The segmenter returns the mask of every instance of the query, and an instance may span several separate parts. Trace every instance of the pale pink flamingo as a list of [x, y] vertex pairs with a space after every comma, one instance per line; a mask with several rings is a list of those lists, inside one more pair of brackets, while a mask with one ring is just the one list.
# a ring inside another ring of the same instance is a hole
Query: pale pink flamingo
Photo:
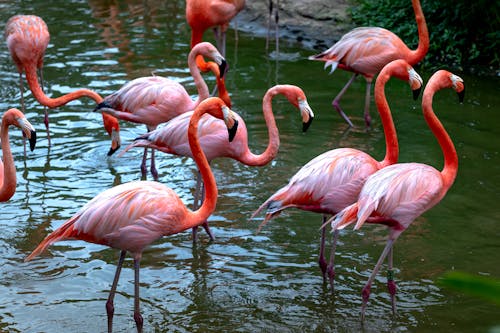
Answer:
[[[135, 79], [127, 83], [118, 90], [105, 98], [103, 102], [98, 105], [95, 110], [123, 120], [146, 125], [148, 131], [152, 131], [160, 124], [166, 122], [183, 113], [194, 110], [201, 101], [209, 97], [208, 88], [196, 64], [195, 60], [198, 55], [208, 57], [214, 60], [217, 65], [213, 66], [214, 62], [207, 62], [208, 66], [222, 75], [225, 71], [226, 61], [216, 48], [208, 42], [197, 44], [190, 52], [188, 56], [188, 66], [195, 83], [198, 93], [197, 99], [193, 100], [183, 86], [176, 81], [164, 77], [156, 76], [143, 77]], [[158, 176], [155, 164], [154, 149], [151, 153], [151, 162], [150, 169], [155, 181]], [[224, 99], [226, 105], [231, 106], [229, 96], [225, 89], [219, 89], [220, 97]], [[145, 148], [141, 165], [141, 172], [145, 177], [146, 171], [147, 148]]]
[[[264, 96], [262, 105], [265, 122], [268, 129], [269, 141], [266, 150], [258, 156], [251, 152], [248, 146], [248, 134], [244, 120], [237, 115], [239, 126], [238, 133], [231, 143], [227, 142], [227, 135], [224, 131], [224, 124], [213, 117], [203, 117], [200, 122], [200, 139], [201, 145], [209, 161], [217, 157], [228, 157], [250, 166], [265, 166], [276, 157], [280, 145], [279, 134], [272, 110], [272, 99], [279, 94], [284, 95], [290, 103], [300, 110], [303, 122], [303, 131], [307, 130], [314, 116], [303, 91], [299, 87], [291, 85], [276, 85], [268, 90]], [[149, 147], [170, 154], [193, 157], [187, 140], [186, 131], [191, 113], [185, 113], [173, 119], [160, 128], [136, 138], [134, 142], [125, 148], [119, 156], [134, 147]], [[197, 206], [200, 183], [198, 180], [195, 195], [195, 206]], [[214, 235], [208, 230], [208, 225], [203, 224], [212, 240]], [[193, 241], [196, 241], [196, 229], [193, 229]]]
[[340, 99], [357, 76], [360, 74], [364, 76], [367, 82], [366, 87], [364, 114], [366, 125], [370, 126], [371, 120], [369, 108], [370, 108], [370, 97], [371, 83], [375, 75], [388, 63], [397, 59], [403, 59], [413, 66], [422, 60], [428, 51], [429, 45], [429, 36], [425, 20], [419, 0], [412, 0], [412, 3], [417, 23], [419, 42], [416, 50], [412, 50], [396, 35], [389, 30], [377, 27], [360, 27], [354, 29], [342, 36], [342, 38], [329, 49], [319, 54], [308, 57], [311, 60], [319, 60], [325, 62], [325, 67], [332, 66], [331, 72], [333, 72], [337, 67], [354, 73], [352, 77], [333, 100], [332, 105], [352, 128], [353, 124], [340, 106]]
[[390, 229], [388, 241], [362, 292], [363, 303], [360, 316], [364, 319], [365, 310], [370, 294], [371, 285], [384, 260], [388, 255], [388, 287], [391, 299], [393, 314], [396, 310], [395, 299], [396, 285], [393, 279], [393, 263], [392, 248], [395, 241], [411, 224], [418, 217], [441, 201], [453, 183], [457, 174], [458, 164], [458, 157], [452, 141], [445, 129], [433, 111], [432, 104], [434, 94], [441, 89], [452, 88], [459, 94], [459, 100], [463, 102], [464, 90], [463, 79], [447, 71], [442, 70], [435, 73], [429, 80], [424, 90], [422, 102], [422, 107], [425, 120], [438, 141], [444, 156], [444, 166], [442, 171], [438, 171], [434, 167], [420, 163], [400, 163], [384, 168], [368, 177], [361, 191], [357, 202], [347, 207], [331, 219], [332, 228], [336, 231], [354, 223], [356, 230], [362, 227], [364, 223], [377, 223], [387, 225]]
[[[33, 15], [17, 15], [10, 18], [7, 23], [5, 29], [5, 37], [8, 48], [19, 72], [22, 110], [25, 108], [24, 104], [22, 74], [24, 72], [26, 76], [27, 83], [34, 96], [39, 103], [49, 108], [55, 108], [66, 104], [69, 102], [82, 97], [87, 97], [93, 99], [96, 103], [100, 103], [103, 99], [96, 92], [86, 89], [80, 89], [57, 98], [51, 98], [46, 95], [38, 82], [37, 69], [40, 71], [40, 77], [43, 84], [42, 70], [44, 54], [49, 42], [50, 38], [49, 32], [46, 24], [40, 17]], [[112, 142], [108, 155], [113, 154], [120, 146], [119, 124], [117, 120], [108, 114], [102, 114], [105, 129], [110, 136]], [[49, 121], [47, 108], [45, 111], [44, 121], [47, 131], [48, 141], [50, 146]]]
[[237, 122], [232, 111], [227, 107], [221, 99], [214, 97], [205, 100], [199, 104], [191, 117], [188, 130], [189, 144], [194, 154], [194, 159], [199, 169], [205, 185], [205, 199], [201, 207], [195, 211], [188, 210], [177, 194], [171, 189], [166, 186], [154, 181], [138, 181], [122, 184], [102, 192], [81, 208], [79, 212], [46, 237], [25, 260], [29, 261], [42, 252], [55, 242], [65, 240], [80, 240], [112, 247], [121, 251], [114, 279], [106, 305], [108, 320], [108, 332], [112, 332], [112, 324], [114, 309], [113, 302], [122, 265], [127, 251], [132, 255], [134, 261], [135, 279], [134, 316], [138, 332], [142, 332], [143, 322], [139, 307], [139, 268], [143, 250], [150, 244], [161, 237], [176, 234], [199, 225], [207, 219], [215, 209], [218, 191], [215, 180], [205, 155], [200, 145], [198, 137], [198, 123], [201, 117], [206, 113], [223, 120], [229, 133], [229, 139], [233, 138], [237, 127]]
[[[397, 162], [399, 152], [396, 131], [385, 95], [385, 84], [392, 76], [408, 82], [414, 93], [413, 99], [417, 98], [422, 84], [422, 80], [412, 67], [403, 60], [396, 60], [385, 66], [377, 78], [375, 86], [375, 100], [384, 130], [386, 146], [386, 153], [383, 161], [378, 161], [365, 152], [350, 148], [340, 148], [328, 151], [314, 158], [301, 168], [290, 180], [288, 184], [273, 194], [253, 214], [251, 219], [265, 209], [266, 213], [264, 221], [260, 224], [259, 229], [270, 220], [278, 215], [285, 209], [294, 207], [299, 209], [323, 214], [323, 222], [327, 220], [327, 215], [335, 214], [347, 206], [355, 202], [363, 184], [367, 177], [378, 170]], [[325, 259], [325, 232], [323, 228], [321, 235], [320, 251], [318, 260], [324, 279], [328, 276], [332, 288], [335, 273], [333, 263], [338, 232], [334, 233], [329, 265]]]
[[2, 161], [0, 161], [0, 202], [8, 201], [15, 193], [17, 181], [16, 178], [16, 170], [10, 146], [8, 131], [9, 126], [12, 125], [18, 127], [22, 130], [24, 136], [28, 138], [30, 143], [30, 148], [32, 151], [35, 147], [36, 141], [36, 133], [34, 128], [19, 109], [12, 108], [5, 112], [2, 117], [0, 133], [0, 138], [2, 153]]

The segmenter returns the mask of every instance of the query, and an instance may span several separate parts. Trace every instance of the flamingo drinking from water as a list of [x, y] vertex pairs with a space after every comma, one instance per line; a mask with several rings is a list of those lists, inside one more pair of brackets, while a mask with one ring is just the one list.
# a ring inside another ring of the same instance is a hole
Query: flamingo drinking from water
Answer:
[[[258, 155], [251, 152], [248, 146], [248, 136], [246, 126], [242, 118], [238, 116], [239, 129], [232, 143], [227, 142], [227, 135], [223, 129], [225, 124], [212, 117], [203, 117], [200, 122], [200, 139], [201, 145], [209, 161], [217, 157], [228, 157], [250, 166], [265, 166], [276, 157], [280, 145], [279, 132], [274, 117], [272, 107], [272, 100], [277, 95], [284, 95], [290, 103], [299, 109], [303, 120], [303, 131], [306, 131], [315, 116], [307, 101], [305, 94], [301, 88], [291, 85], [277, 85], [267, 90], [263, 98], [262, 106], [269, 137], [268, 145], [265, 151]], [[186, 113], [173, 119], [160, 128], [156, 130], [136, 138], [134, 142], [125, 148], [121, 154], [134, 147], [149, 147], [166, 153], [192, 157], [193, 156], [187, 141], [186, 130], [191, 113]], [[195, 194], [195, 206], [199, 196]], [[208, 228], [206, 228], [211, 238], [214, 239]], [[199, 193], [199, 184], [195, 192]]]
[[[143, 124], [147, 126], [148, 131], [152, 131], [161, 123], [166, 122], [183, 113], [194, 110], [201, 101], [209, 97], [208, 88], [195, 62], [197, 56], [207, 57], [216, 62], [216, 67], [213, 62], [208, 62], [208, 66], [222, 75], [225, 71], [226, 61], [216, 48], [207, 41], [196, 45], [190, 52], [188, 58], [188, 66], [198, 91], [198, 96], [197, 100], [192, 100], [185, 88], [178, 82], [167, 78], [156, 76], [143, 77], [135, 79], [127, 83], [117, 91], [105, 98], [103, 102], [99, 104], [95, 110], [115, 117], [122, 120]], [[219, 95], [229, 107], [231, 102], [225, 87], [219, 85]], [[151, 164], [150, 169], [155, 180], [158, 176], [155, 165], [153, 149], [151, 156]], [[145, 148], [141, 166], [142, 175], [146, 176], [146, 168], [147, 148]]]
[[2, 117], [0, 133], [0, 138], [2, 153], [2, 161], [0, 161], [0, 202], [8, 201], [15, 193], [17, 181], [16, 180], [16, 170], [11, 150], [8, 132], [9, 126], [13, 125], [20, 128], [25, 136], [29, 139], [31, 151], [35, 148], [36, 140], [36, 133], [34, 128], [20, 110], [12, 108], [5, 112]]
[[[288, 184], [276, 192], [261, 205], [252, 216], [252, 218], [262, 211], [266, 209], [266, 216], [259, 229], [270, 220], [278, 215], [285, 209], [293, 207], [322, 214], [325, 222], [328, 214], [335, 214], [350, 204], [354, 203], [364, 182], [368, 176], [381, 169], [397, 162], [399, 152], [396, 131], [385, 95], [385, 85], [392, 76], [408, 82], [414, 93], [415, 100], [418, 95], [423, 81], [410, 65], [403, 60], [396, 60], [385, 66], [376, 80], [375, 89], [375, 100], [384, 130], [386, 146], [386, 153], [383, 161], [378, 161], [365, 152], [351, 148], [340, 148], [328, 151], [314, 158], [299, 170], [290, 180]], [[324, 253], [325, 241], [325, 231], [322, 229], [320, 248], [319, 263], [324, 278], [328, 277], [333, 289], [334, 270], [333, 263], [338, 232], [334, 233], [329, 265], [326, 262]]]
[[363, 320], [370, 293], [371, 285], [383, 261], [388, 255], [388, 288], [390, 293], [393, 312], [396, 312], [395, 301], [396, 285], [393, 279], [392, 267], [393, 263], [392, 248], [395, 241], [411, 224], [418, 217], [441, 201], [453, 183], [457, 174], [458, 166], [458, 157], [452, 141], [445, 129], [433, 111], [432, 104], [434, 93], [442, 89], [452, 88], [458, 93], [461, 102], [464, 95], [464, 84], [461, 78], [447, 71], [442, 70], [435, 73], [429, 80], [424, 90], [422, 102], [422, 106], [424, 117], [429, 127], [438, 141], [444, 156], [444, 167], [440, 172], [433, 167], [422, 163], [399, 163], [382, 169], [368, 177], [355, 203], [347, 207], [331, 219], [332, 230], [339, 230], [355, 222], [356, 231], [366, 223], [377, 223], [387, 225], [390, 230], [388, 241], [382, 253], [362, 291], [362, 304], [361, 315]]
[[108, 332], [112, 332], [112, 324], [114, 309], [114, 298], [121, 269], [126, 253], [130, 253], [134, 260], [135, 281], [134, 316], [138, 332], [142, 332], [143, 322], [139, 306], [139, 272], [140, 262], [144, 248], [161, 237], [175, 234], [199, 225], [207, 219], [215, 209], [217, 200], [217, 189], [215, 181], [206, 157], [200, 145], [198, 137], [198, 123], [201, 117], [206, 113], [223, 120], [229, 133], [229, 141], [233, 138], [237, 128], [237, 121], [233, 113], [219, 98], [214, 97], [205, 100], [199, 104], [190, 119], [188, 130], [189, 144], [202, 177], [205, 184], [205, 199], [201, 207], [195, 211], [188, 210], [177, 194], [171, 189], [166, 186], [154, 181], [139, 181], [122, 184], [102, 192], [84, 206], [75, 215], [46, 237], [26, 259], [27, 262], [42, 252], [55, 242], [69, 239], [80, 240], [112, 247], [121, 251], [117, 268], [106, 306], [108, 318]]
[[[33, 15], [17, 15], [10, 18], [7, 23], [5, 29], [5, 37], [8, 48], [19, 72], [22, 110], [25, 108], [24, 104], [22, 74], [25, 73], [27, 82], [29, 87], [37, 101], [43, 105], [50, 108], [55, 108], [66, 104], [71, 101], [84, 97], [92, 98], [96, 103], [102, 102], [102, 97], [92, 90], [86, 89], [80, 89], [57, 98], [51, 98], [46, 95], [38, 82], [37, 69], [40, 71], [41, 80], [43, 81], [42, 69], [43, 65], [43, 58], [50, 39], [49, 31], [45, 22], [40, 17]], [[119, 124], [117, 120], [108, 114], [102, 114], [104, 126], [112, 141], [108, 155], [113, 154], [120, 146]], [[47, 131], [48, 140], [50, 145], [50, 140], [48, 112], [46, 108], [45, 113], [44, 121]]]
[[370, 97], [371, 83], [375, 75], [388, 63], [397, 59], [403, 59], [413, 66], [422, 60], [428, 51], [429, 45], [429, 36], [425, 20], [419, 0], [412, 0], [412, 4], [415, 14], [417, 25], [419, 41], [416, 50], [412, 50], [396, 35], [389, 30], [377, 27], [360, 27], [353, 30], [342, 36], [342, 38], [329, 49], [317, 55], [310, 56], [309, 59], [315, 60], [325, 61], [325, 68], [332, 65], [332, 73], [337, 67], [354, 73], [352, 77], [333, 100], [332, 105], [352, 128], [352, 123], [340, 106], [340, 101], [342, 97], [355, 78], [360, 74], [364, 76], [367, 82], [366, 87], [364, 114], [366, 125], [370, 127], [371, 119], [369, 110], [370, 106]]

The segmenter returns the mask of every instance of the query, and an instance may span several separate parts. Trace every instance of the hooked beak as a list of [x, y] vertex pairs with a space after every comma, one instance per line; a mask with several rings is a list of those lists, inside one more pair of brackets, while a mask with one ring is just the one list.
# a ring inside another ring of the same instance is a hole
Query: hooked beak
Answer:
[[238, 120], [235, 119], [234, 122], [233, 126], [230, 129], [228, 126], [229, 142], [232, 142], [236, 134], [238, 126]]
[[112, 141], [110, 149], [107, 154], [107, 156], [110, 156], [114, 154], [120, 147], [120, 138], [118, 132], [114, 129], [112, 129], [111, 136], [111, 141]]
[[413, 99], [416, 100], [417, 100], [419, 96], [421, 91], [421, 87], [418, 88], [414, 90], [412, 90], [413, 94]]
[[299, 99], [298, 103], [300, 111], [302, 116], [303, 123], [302, 132], [306, 132], [311, 124], [314, 118], [314, 114], [311, 108], [307, 102], [307, 100], [305, 100]]
[[459, 102], [462, 103], [463, 103], [464, 98], [465, 94], [465, 87], [462, 91], [458, 92]]
[[112, 108], [112, 107], [108, 102], [104, 101], [100, 103], [99, 103], [93, 111], [94, 112], [96, 112], [104, 108]]
[[223, 78], [225, 74], [228, 69], [228, 65], [225, 59], [222, 59], [220, 65], [218, 65], [219, 67], [220, 76], [221, 80]]
[[303, 122], [302, 132], [303, 131], [305, 133], [307, 131], [311, 124], [314, 118], [312, 117], [311, 116], [307, 122]]
[[35, 149], [37, 136], [36, 137], [36, 133], [33, 129], [31, 132], [31, 134], [29, 139], [30, 149], [32, 152]]
[[25, 118], [17, 118], [17, 121], [22, 131], [24, 136], [28, 138], [30, 145], [30, 149], [32, 152], [35, 148], [36, 144], [36, 138], [37, 138], [35, 129], [34, 128], [29, 121]]

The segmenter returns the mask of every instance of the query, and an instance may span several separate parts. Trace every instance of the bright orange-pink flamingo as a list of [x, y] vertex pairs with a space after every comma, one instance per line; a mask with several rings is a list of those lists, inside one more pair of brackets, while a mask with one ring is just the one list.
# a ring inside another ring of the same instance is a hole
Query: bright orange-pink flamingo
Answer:
[[458, 157], [452, 141], [441, 123], [433, 111], [432, 104], [434, 94], [441, 89], [452, 88], [458, 92], [461, 103], [464, 95], [464, 84], [461, 78], [447, 71], [442, 70], [437, 72], [429, 79], [423, 94], [422, 107], [425, 120], [437, 139], [444, 155], [444, 166], [442, 172], [428, 165], [419, 163], [400, 163], [384, 168], [368, 177], [361, 191], [357, 202], [347, 207], [336, 215], [331, 223], [333, 230], [341, 229], [355, 222], [355, 230], [359, 229], [365, 223], [377, 223], [387, 225], [390, 229], [389, 239], [362, 292], [363, 303], [362, 304], [361, 315], [363, 320], [370, 293], [371, 285], [383, 261], [388, 255], [388, 288], [390, 293], [393, 312], [396, 311], [395, 301], [396, 285], [393, 279], [392, 269], [393, 265], [392, 246], [401, 233], [408, 228], [415, 219], [441, 201], [453, 183], [457, 174], [458, 164]]
[[[46, 24], [40, 17], [32, 15], [17, 15], [10, 18], [6, 25], [5, 32], [5, 36], [8, 48], [17, 67], [20, 77], [21, 104], [24, 112], [24, 101], [23, 92], [22, 73], [25, 73], [27, 82], [34, 96], [38, 102], [47, 107], [54, 108], [67, 104], [69, 102], [82, 97], [88, 97], [92, 99], [97, 103], [102, 102], [102, 97], [95, 92], [87, 89], [81, 89], [56, 98], [49, 98], [43, 91], [38, 81], [37, 72], [37, 68], [40, 72], [40, 78], [43, 83], [42, 71], [44, 54], [49, 42], [50, 38], [49, 32]], [[119, 124], [117, 120], [111, 116], [102, 114], [104, 126], [112, 141], [108, 155], [113, 154], [120, 146]], [[50, 146], [50, 138], [48, 112], [46, 108], [44, 121], [47, 131], [48, 140]]]
[[[410, 65], [403, 60], [396, 60], [385, 66], [377, 78], [375, 86], [375, 100], [385, 133], [386, 153], [383, 161], [378, 161], [365, 152], [350, 148], [340, 148], [328, 151], [314, 158], [299, 170], [290, 180], [288, 184], [276, 192], [260, 206], [252, 216], [252, 218], [265, 209], [266, 213], [264, 221], [260, 224], [259, 229], [270, 220], [278, 215], [285, 209], [293, 207], [303, 210], [315, 212], [323, 214], [323, 222], [327, 220], [327, 215], [335, 214], [347, 206], [355, 202], [363, 184], [368, 176], [385, 167], [397, 162], [399, 152], [396, 131], [385, 95], [385, 84], [392, 76], [409, 82], [411, 88], [414, 92], [414, 98], [417, 98], [423, 81]], [[321, 235], [319, 263], [324, 279], [328, 276], [332, 288], [335, 273], [333, 263], [338, 232], [334, 233], [329, 265], [325, 259], [324, 249], [325, 245], [325, 232], [323, 228]]]
[[[248, 134], [244, 120], [237, 115], [239, 129], [233, 141], [229, 144], [223, 122], [206, 116], [200, 120], [200, 139], [201, 145], [209, 161], [217, 157], [228, 157], [250, 166], [265, 166], [276, 157], [280, 145], [279, 135], [272, 109], [272, 100], [275, 96], [280, 94], [285, 96], [289, 102], [300, 110], [303, 122], [303, 130], [306, 131], [313, 119], [314, 115], [307, 101], [305, 94], [299, 87], [291, 85], [276, 85], [268, 90], [263, 99], [263, 113], [268, 130], [269, 142], [265, 151], [257, 156], [251, 152], [248, 146]], [[191, 113], [185, 113], [173, 119], [160, 128], [135, 139], [133, 143], [126, 147], [120, 155], [134, 147], [149, 147], [170, 154], [193, 157], [187, 139], [186, 131]], [[198, 203], [198, 194], [201, 185], [198, 180], [195, 195], [195, 207]], [[208, 230], [208, 225], [203, 225], [212, 240], [214, 235]], [[193, 230], [194, 236], [193, 241], [196, 241], [196, 230]]]
[[139, 272], [140, 262], [144, 248], [161, 237], [176, 234], [199, 225], [207, 219], [216, 207], [217, 195], [217, 189], [215, 180], [205, 155], [200, 145], [198, 137], [198, 123], [203, 114], [208, 113], [217, 118], [223, 119], [229, 132], [229, 140], [233, 137], [237, 128], [237, 122], [232, 111], [218, 98], [214, 97], [205, 100], [198, 105], [190, 120], [188, 131], [189, 143], [194, 155], [194, 159], [201, 173], [205, 187], [205, 199], [201, 207], [195, 211], [188, 210], [175, 192], [166, 186], [152, 181], [139, 181], [126, 183], [107, 190], [99, 194], [90, 201], [75, 215], [46, 237], [26, 259], [27, 262], [42, 252], [55, 242], [64, 240], [75, 239], [108, 246], [115, 248], [121, 251], [115, 275], [106, 306], [108, 321], [108, 332], [112, 332], [112, 324], [114, 309], [113, 301], [122, 265], [127, 251], [131, 254], [134, 260], [135, 280], [134, 317], [138, 332], [142, 332], [143, 322], [139, 307]]
[[186, 0], [186, 19], [191, 29], [191, 48], [202, 41], [204, 32], [210, 28], [214, 28], [214, 32], [216, 39], [218, 48], [224, 56], [225, 54], [225, 46], [226, 32], [229, 26], [230, 21], [245, 7], [245, 0]]
[[364, 116], [366, 125], [370, 127], [371, 119], [369, 110], [370, 106], [370, 97], [371, 83], [375, 75], [388, 63], [393, 60], [400, 59], [406, 60], [412, 66], [421, 61], [427, 53], [429, 46], [429, 36], [425, 20], [419, 0], [412, 0], [412, 3], [417, 23], [419, 42], [416, 50], [410, 50], [402, 40], [396, 35], [390, 31], [379, 27], [362, 27], [354, 29], [346, 34], [336, 43], [329, 49], [317, 55], [311, 56], [308, 59], [315, 60], [325, 61], [325, 67], [332, 66], [331, 72], [338, 68], [355, 73], [334, 99], [332, 105], [352, 128], [353, 124], [340, 106], [340, 99], [357, 76], [360, 74], [364, 76], [367, 82], [365, 99]]
[[[178, 82], [164, 77], [154, 76], [137, 78], [127, 83], [118, 90], [105, 98], [103, 102], [99, 104], [95, 110], [123, 120], [147, 125], [148, 131], [152, 131], [160, 124], [166, 122], [179, 115], [188, 111], [194, 110], [201, 101], [209, 97], [208, 88], [196, 64], [196, 56], [207, 57], [215, 61], [216, 65], [212, 62], [208, 62], [208, 66], [219, 73], [224, 73], [226, 64], [225, 59], [211, 43], [205, 42], [196, 45], [190, 52], [188, 58], [188, 66], [198, 91], [198, 96], [197, 100], [192, 100], [185, 88]], [[231, 101], [224, 87], [219, 86], [219, 94], [230, 108]], [[151, 156], [151, 164], [150, 169], [155, 181], [158, 176], [155, 165], [153, 149]], [[141, 166], [142, 175], [146, 175], [147, 148], [145, 148]]]
[[0, 133], [0, 138], [2, 153], [2, 161], [0, 161], [0, 202], [8, 201], [15, 193], [17, 181], [16, 180], [16, 170], [10, 146], [8, 131], [9, 126], [13, 125], [20, 128], [25, 136], [29, 139], [31, 151], [35, 148], [36, 140], [36, 133], [34, 128], [20, 110], [12, 108], [5, 112], [2, 118]]

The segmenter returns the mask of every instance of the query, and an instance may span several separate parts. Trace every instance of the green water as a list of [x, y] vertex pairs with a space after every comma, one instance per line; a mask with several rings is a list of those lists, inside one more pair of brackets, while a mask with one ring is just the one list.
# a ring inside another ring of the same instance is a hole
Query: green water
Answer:
[[[361, 291], [383, 247], [387, 232], [383, 226], [366, 226], [361, 232], [343, 231], [338, 248], [336, 286], [334, 295], [322, 281], [317, 264], [320, 215], [291, 209], [266, 226], [259, 234], [254, 233], [261, 220], [248, 220], [252, 212], [309, 160], [327, 150], [345, 146], [361, 149], [381, 160], [385, 150], [382, 127], [375, 111], [373, 128], [367, 132], [363, 126], [364, 80], [358, 79], [346, 94], [342, 104], [357, 126], [350, 130], [332, 109], [331, 100], [351, 75], [340, 70], [329, 76], [320, 63], [305, 60], [316, 51], [282, 39], [279, 62], [266, 56], [264, 39], [240, 32], [237, 48], [232, 30], [228, 35], [227, 59], [230, 65], [227, 82], [235, 110], [246, 120], [253, 152], [264, 151], [268, 134], [262, 119], [262, 96], [269, 87], [279, 82], [302, 86], [317, 117], [308, 132], [303, 135], [299, 115], [282, 97], [273, 103], [281, 138], [280, 154], [270, 165], [260, 168], [247, 167], [230, 160], [218, 159], [211, 164], [220, 190], [217, 210], [209, 220], [217, 240], [211, 243], [203, 232], [198, 245], [193, 248], [190, 231], [159, 240], [144, 252], [141, 273], [141, 304], [147, 332], [485, 332], [500, 323], [500, 307], [441, 287], [437, 282], [442, 274], [451, 269], [500, 278], [499, 252], [500, 218], [499, 85], [498, 78], [472, 76], [455, 71], [466, 83], [466, 100], [461, 106], [452, 90], [436, 94], [433, 107], [455, 142], [460, 162], [457, 180], [441, 203], [415, 221], [395, 244], [398, 316], [392, 317], [383, 273], [375, 281], [364, 327], [359, 322]], [[95, 104], [86, 98], [50, 112], [52, 147], [48, 148], [43, 122], [43, 108], [28, 94], [26, 115], [38, 131], [37, 149], [24, 160], [20, 131], [10, 130], [18, 178], [17, 192], [9, 202], [1, 203], [0, 236], [0, 332], [104, 332], [106, 328], [105, 304], [119, 254], [114, 250], [83, 242], [60, 242], [36, 260], [25, 264], [22, 259], [50, 232], [74, 214], [88, 200], [113, 185], [140, 179], [139, 166], [142, 150], [131, 151], [122, 158], [105, 156], [110, 145], [99, 115], [91, 112]], [[105, 97], [131, 79], [153, 73], [179, 80], [194, 97], [195, 89], [186, 67], [190, 31], [184, 19], [184, 1], [56, 1], [46, 4], [38, 1], [0, 1], [1, 28], [13, 14], [37, 14], [50, 26], [51, 42], [45, 56], [44, 78], [47, 92], [55, 97], [81, 87], [92, 88]], [[406, 84], [392, 79], [386, 89], [400, 138], [400, 161], [418, 161], [442, 168], [442, 152], [423, 120], [419, 102], [414, 102]], [[160, 181], [175, 189], [186, 203], [191, 203], [196, 168], [191, 160], [158, 154]], [[114, 332], [134, 332], [132, 261], [126, 260], [115, 301]], [[0, 110], [20, 106], [17, 74], [5, 44], [0, 49]], [[144, 126], [121, 122], [123, 144], [145, 131]], [[419, 71], [425, 81], [433, 74]], [[211, 87], [214, 79], [206, 76]]]

